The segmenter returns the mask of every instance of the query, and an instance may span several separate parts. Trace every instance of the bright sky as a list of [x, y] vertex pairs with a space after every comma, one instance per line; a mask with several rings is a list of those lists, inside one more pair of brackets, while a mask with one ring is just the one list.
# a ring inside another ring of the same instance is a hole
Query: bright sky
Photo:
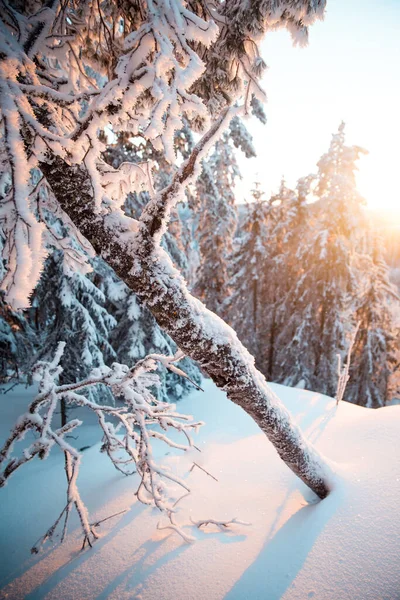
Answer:
[[359, 161], [358, 188], [372, 208], [400, 212], [400, 0], [328, 0], [327, 17], [310, 28], [310, 42], [308, 48], [293, 48], [289, 34], [285, 31], [270, 33], [262, 47], [262, 55], [269, 67], [263, 81], [268, 98], [266, 109], [268, 123], [264, 127], [255, 119], [248, 123], [258, 154], [256, 159], [240, 161], [244, 180], [238, 187], [239, 196], [249, 190], [256, 178], [260, 180], [267, 194], [276, 190], [283, 174], [289, 185], [295, 185], [298, 178], [315, 171], [318, 159], [328, 148], [332, 133], [336, 131], [342, 119], [346, 122], [347, 143], [361, 146], [369, 150], [369, 155]]

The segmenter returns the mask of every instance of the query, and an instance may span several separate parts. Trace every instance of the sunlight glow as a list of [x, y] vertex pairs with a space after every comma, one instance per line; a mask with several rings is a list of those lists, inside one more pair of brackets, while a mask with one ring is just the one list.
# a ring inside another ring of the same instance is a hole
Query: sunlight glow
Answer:
[[[324, 22], [316, 24], [310, 33], [310, 43], [306, 49], [293, 48], [287, 32], [270, 33], [263, 46], [263, 55], [269, 67], [263, 81], [269, 99], [265, 108], [268, 120], [264, 127], [254, 119], [248, 124], [259, 156], [251, 161], [239, 159], [244, 176], [238, 187], [238, 195], [243, 199], [255, 179], [259, 179], [267, 195], [276, 191], [283, 175], [290, 186], [295, 186], [298, 178], [316, 171], [316, 164], [322, 154], [327, 151], [331, 138], [343, 119], [346, 124], [346, 143], [364, 147], [370, 153], [360, 159], [357, 179], [359, 190], [366, 200], [369, 208], [394, 212], [400, 222], [400, 196], [398, 183], [400, 127], [399, 107], [400, 101], [400, 79], [398, 72], [400, 53], [400, 40], [396, 25], [400, 18], [400, 3], [392, 0], [365, 4], [364, 0], [356, 0], [350, 4], [345, 0], [339, 0], [331, 4]], [[363, 14], [363, 26], [359, 27], [360, 14]], [[339, 44], [337, 34], [340, 29], [341, 35]], [[354, 38], [354, 27], [359, 32]]]

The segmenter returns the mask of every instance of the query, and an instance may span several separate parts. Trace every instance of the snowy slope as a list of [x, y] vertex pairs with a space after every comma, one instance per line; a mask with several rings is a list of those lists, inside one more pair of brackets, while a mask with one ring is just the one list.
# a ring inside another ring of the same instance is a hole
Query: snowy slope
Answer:
[[[313, 495], [279, 460], [272, 446], [247, 415], [232, 403], [209, 381], [204, 381], [205, 393], [195, 392], [179, 404], [179, 409], [207, 422], [196, 441], [203, 452], [178, 458], [170, 454], [163, 459], [187, 479], [194, 492], [180, 503], [179, 521], [188, 523], [187, 531], [198, 539], [193, 545], [186, 545], [176, 533], [156, 530], [159, 517], [156, 510], [135, 503], [135, 481], [118, 474], [95, 446], [85, 451], [81, 476], [81, 492], [93, 518], [99, 519], [131, 506], [130, 511], [103, 524], [100, 531], [103, 535], [92, 550], [78, 552], [81, 541], [79, 530], [72, 532], [63, 546], [53, 547], [36, 557], [29, 558], [29, 548], [51, 523], [63, 504], [63, 473], [57, 468], [62, 459], [60, 455], [51, 456], [46, 463], [34, 462], [17, 472], [0, 494], [1, 524], [0, 598], [15, 599], [30, 598], [96, 600], [112, 599], [171, 600], [191, 599], [272, 600], [280, 598], [287, 600], [400, 600], [400, 523], [398, 517], [400, 490], [399, 440], [400, 408], [395, 406], [374, 411], [343, 403], [337, 409], [333, 400], [318, 394], [274, 385], [276, 391], [307, 435], [324, 454], [336, 473], [332, 492], [325, 501], [316, 503]], [[234, 525], [223, 534], [213, 525], [199, 530], [190, 526], [190, 520], [210, 519], [238, 519], [251, 522], [251, 526]], [[9, 413], [18, 413], [18, 404], [28, 401], [17, 393], [1, 397], [0, 415], [6, 400]], [[95, 425], [88, 425], [81, 434], [83, 440], [95, 441]], [[194, 459], [217, 478], [218, 483], [198, 468], [188, 472]], [[3, 420], [0, 435], [4, 438], [6, 426]]]

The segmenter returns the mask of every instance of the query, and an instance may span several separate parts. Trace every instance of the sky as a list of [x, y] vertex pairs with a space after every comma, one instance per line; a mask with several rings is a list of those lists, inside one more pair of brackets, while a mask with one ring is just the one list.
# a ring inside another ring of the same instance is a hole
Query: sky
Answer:
[[254, 118], [246, 123], [253, 136], [258, 157], [250, 160], [240, 159], [243, 180], [238, 186], [238, 195], [241, 200], [257, 178], [267, 194], [276, 191], [283, 175], [289, 185], [294, 186], [298, 178], [315, 171], [320, 156], [328, 149], [331, 137], [343, 119], [346, 124], [346, 140], [348, 144], [361, 146], [370, 152], [359, 161], [358, 187], [370, 208], [393, 213], [400, 219], [400, 0], [328, 0], [325, 21], [315, 23], [309, 30], [309, 45], [305, 48], [294, 48], [288, 31], [270, 32], [261, 48], [261, 54], [269, 67], [262, 81], [268, 99], [265, 109], [269, 121], [264, 126]]

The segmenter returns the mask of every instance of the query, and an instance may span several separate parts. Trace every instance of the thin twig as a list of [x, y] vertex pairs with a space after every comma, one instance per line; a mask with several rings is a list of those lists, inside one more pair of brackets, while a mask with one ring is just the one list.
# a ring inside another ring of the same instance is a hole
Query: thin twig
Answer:
[[198, 463], [194, 462], [190, 470], [190, 472], [192, 471], [195, 466], [202, 470], [203, 471], [209, 476], [213, 479], [218, 482], [218, 479], [201, 466]]

